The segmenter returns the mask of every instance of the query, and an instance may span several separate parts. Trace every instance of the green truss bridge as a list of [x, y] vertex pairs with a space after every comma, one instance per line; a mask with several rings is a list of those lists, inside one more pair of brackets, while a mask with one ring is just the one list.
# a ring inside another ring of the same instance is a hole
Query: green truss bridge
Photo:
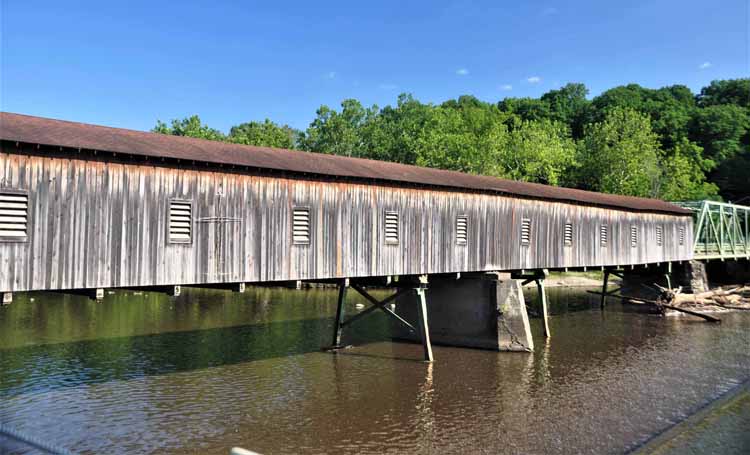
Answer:
[[694, 258], [698, 260], [750, 258], [750, 207], [727, 203], [704, 200], [692, 202], [677, 202], [677, 204], [694, 212]]

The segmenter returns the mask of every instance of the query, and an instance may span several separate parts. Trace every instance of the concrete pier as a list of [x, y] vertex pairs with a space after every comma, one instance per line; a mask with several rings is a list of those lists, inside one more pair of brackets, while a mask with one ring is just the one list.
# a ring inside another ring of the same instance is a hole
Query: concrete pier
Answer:
[[705, 263], [693, 260], [672, 265], [672, 276], [673, 286], [682, 286], [686, 292], [699, 293], [709, 290], [709, 285]]
[[[511, 280], [509, 274], [488, 274], [481, 277], [455, 279], [449, 278], [431, 278], [426, 292], [429, 333], [433, 343], [454, 346], [489, 349], [503, 351], [533, 351], [533, 344], [526, 307], [519, 280]], [[419, 304], [415, 294], [407, 293], [395, 300], [396, 313], [408, 321], [417, 321]], [[394, 338], [418, 341], [417, 337], [401, 327], [394, 325]]]

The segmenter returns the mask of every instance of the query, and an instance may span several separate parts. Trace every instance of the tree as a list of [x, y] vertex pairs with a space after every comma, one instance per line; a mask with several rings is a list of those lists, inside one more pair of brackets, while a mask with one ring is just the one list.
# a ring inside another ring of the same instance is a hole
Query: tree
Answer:
[[583, 126], [586, 120], [587, 112], [590, 103], [586, 98], [588, 90], [584, 84], [580, 83], [569, 83], [557, 90], [552, 90], [542, 95], [541, 100], [547, 103], [549, 107], [549, 118], [568, 126], [574, 137], [577, 138], [581, 136], [583, 131]]
[[226, 140], [226, 137], [219, 131], [203, 124], [197, 114], [180, 120], [176, 119], [171, 121], [171, 127], [158, 119], [157, 124], [152, 130], [153, 132], [178, 136], [183, 136], [221, 141]]
[[435, 128], [434, 106], [417, 101], [409, 94], [401, 94], [398, 98], [396, 107], [388, 106], [379, 111], [363, 129], [364, 140], [368, 145], [372, 158], [408, 164], [416, 164], [419, 146], [427, 132]]
[[662, 148], [669, 149], [682, 139], [688, 137], [688, 125], [695, 106], [694, 98], [689, 88], [679, 85], [664, 87], [656, 90], [644, 88], [636, 84], [630, 84], [626, 86], [615, 87], [604, 92], [592, 101], [591, 117], [595, 121], [602, 121], [606, 115], [608, 111], [616, 107], [632, 109], [648, 115], [651, 121], [652, 130], [658, 134]]
[[721, 163], [714, 171], [709, 174], [710, 179], [719, 186], [721, 195], [724, 199], [745, 205], [750, 205], [750, 178], [750, 151], [746, 151]]
[[683, 138], [672, 150], [663, 157], [661, 162], [662, 174], [658, 194], [662, 199], [674, 201], [685, 200], [716, 199], [718, 195], [718, 188], [715, 184], [707, 182], [705, 172], [713, 167], [713, 161], [702, 158], [702, 151], [701, 147]]
[[568, 135], [566, 126], [561, 123], [547, 120], [540, 121], [522, 121], [511, 130], [508, 140], [500, 150], [499, 157], [503, 174], [511, 179], [556, 185], [560, 184], [566, 173], [574, 163], [575, 157], [575, 143]]
[[694, 113], [690, 123], [690, 133], [691, 139], [701, 145], [705, 151], [705, 156], [719, 163], [734, 156], [748, 148], [748, 129], [750, 129], [750, 121], [747, 110], [732, 104], [724, 105], [713, 105], [698, 109]]
[[697, 98], [699, 105], [703, 107], [724, 104], [730, 104], [746, 108], [750, 108], [750, 78], [743, 79], [723, 80], [712, 81], [710, 85], [703, 88]]
[[263, 122], [252, 121], [235, 126], [230, 129], [228, 140], [235, 143], [250, 145], [291, 149], [295, 147], [300, 136], [300, 132], [286, 125], [281, 126], [267, 119]]
[[507, 139], [507, 127], [504, 122], [506, 117], [494, 105], [484, 104], [463, 103], [460, 107], [430, 107], [425, 126], [414, 145], [417, 152], [416, 164], [426, 166], [478, 174], [493, 175], [503, 175], [499, 164], [499, 154], [506, 145]]
[[369, 153], [368, 146], [365, 142], [362, 133], [364, 127], [378, 111], [377, 106], [367, 109], [363, 107], [359, 101], [352, 99], [348, 99], [341, 102], [342, 111], [338, 112], [324, 105], [317, 110], [316, 117], [309, 126], [304, 137], [300, 142], [303, 149], [316, 152], [357, 157], [367, 157]]
[[498, 103], [498, 108], [503, 112], [514, 114], [524, 120], [539, 120], [550, 119], [551, 114], [549, 104], [545, 101], [539, 99], [529, 98], [505, 98]]
[[653, 133], [649, 118], [633, 109], [617, 107], [609, 111], [604, 120], [587, 126], [584, 132], [584, 136], [579, 145], [579, 160], [580, 164], [579, 183], [586, 189], [608, 193], [650, 197], [656, 196], [660, 177], [659, 159], [661, 152], [657, 135]]

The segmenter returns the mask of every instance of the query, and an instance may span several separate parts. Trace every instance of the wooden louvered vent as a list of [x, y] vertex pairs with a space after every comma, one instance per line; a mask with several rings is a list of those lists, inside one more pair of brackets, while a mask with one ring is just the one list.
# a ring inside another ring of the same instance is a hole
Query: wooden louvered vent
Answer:
[[461, 215], [456, 218], [456, 243], [459, 245], [466, 245], [468, 238], [468, 231], [467, 233], [468, 225], [468, 217], [464, 215]]
[[566, 222], [564, 228], [564, 238], [563, 238], [565, 247], [566, 246], [572, 246], [573, 242], [573, 224], [570, 222]]
[[636, 247], [638, 243], [638, 230], [637, 226], [631, 226], [630, 231], [630, 239], [631, 247]]
[[599, 235], [600, 233], [600, 246], [602, 247], [606, 247], [608, 243], [608, 226], [606, 225], [601, 225]]
[[392, 211], [385, 211], [385, 244], [399, 244], [399, 216], [398, 212]]
[[656, 229], [656, 241], [658, 246], [662, 246], [663, 244], [663, 229], [661, 226], [657, 226]]
[[293, 224], [292, 228], [293, 234], [293, 244], [306, 245], [310, 244], [311, 235], [310, 216], [310, 209], [307, 207], [295, 207], [293, 210]]
[[170, 202], [169, 225], [169, 241], [172, 243], [190, 243], [192, 240], [192, 203], [188, 201], [171, 200]]
[[521, 234], [521, 245], [529, 245], [531, 237], [531, 220], [527, 218], [522, 219]]
[[5, 241], [23, 241], [27, 240], [28, 220], [28, 195], [23, 193], [0, 192], [0, 240]]
[[685, 229], [684, 227], [680, 227], [679, 230], [679, 244], [680, 246], [684, 245], [685, 235]]

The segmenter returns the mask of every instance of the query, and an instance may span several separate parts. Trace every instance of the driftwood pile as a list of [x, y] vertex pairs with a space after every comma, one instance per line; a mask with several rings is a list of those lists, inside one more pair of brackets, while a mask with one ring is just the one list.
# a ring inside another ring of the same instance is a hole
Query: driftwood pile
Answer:
[[750, 311], [750, 285], [738, 286], [728, 289], [718, 288], [696, 294], [682, 294], [682, 288], [668, 289], [655, 284], [655, 288], [648, 287], [658, 294], [655, 300], [638, 297], [632, 297], [624, 295], [610, 294], [611, 296], [621, 298], [625, 302], [652, 306], [662, 315], [667, 314], [667, 310], [671, 310], [702, 318], [710, 322], [721, 322], [720, 319], [705, 312], [719, 312], [723, 310], [743, 310]]

